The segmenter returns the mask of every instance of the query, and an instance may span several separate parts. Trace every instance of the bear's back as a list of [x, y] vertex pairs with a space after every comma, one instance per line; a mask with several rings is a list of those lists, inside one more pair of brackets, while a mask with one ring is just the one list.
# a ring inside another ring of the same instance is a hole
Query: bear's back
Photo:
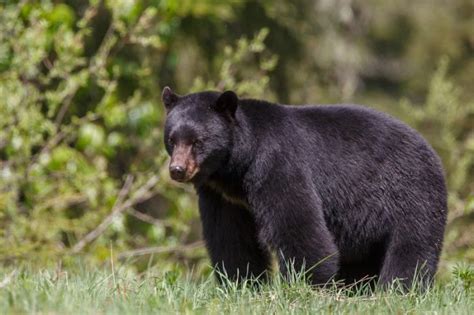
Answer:
[[399, 151], [423, 151], [430, 155], [437, 157], [430, 145], [418, 132], [399, 120], [389, 115], [364, 106], [351, 104], [317, 105], [304, 105], [300, 106], [272, 104], [268, 102], [248, 99], [242, 101], [241, 111], [254, 130], [255, 136], [269, 142], [276, 142], [283, 146], [293, 146], [300, 147], [308, 153], [314, 150], [318, 152], [328, 150], [327, 154], [331, 155], [338, 154], [369, 154], [369, 158], [383, 159], [386, 155]]

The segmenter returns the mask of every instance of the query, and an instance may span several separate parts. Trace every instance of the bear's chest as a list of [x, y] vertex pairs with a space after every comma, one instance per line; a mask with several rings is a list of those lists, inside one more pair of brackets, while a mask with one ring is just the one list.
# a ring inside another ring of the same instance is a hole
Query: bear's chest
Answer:
[[206, 182], [206, 186], [210, 188], [217, 193], [221, 195], [224, 200], [232, 204], [240, 206], [248, 209], [249, 207], [247, 200], [246, 194], [240, 181], [236, 179], [232, 179], [212, 178]]

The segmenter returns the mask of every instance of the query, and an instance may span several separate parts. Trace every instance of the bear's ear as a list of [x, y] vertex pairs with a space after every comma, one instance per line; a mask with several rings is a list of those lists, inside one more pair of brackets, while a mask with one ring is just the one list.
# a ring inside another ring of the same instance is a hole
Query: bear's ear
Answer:
[[169, 112], [173, 107], [179, 99], [179, 96], [172, 91], [170, 87], [167, 86], [163, 89], [162, 94], [162, 101], [166, 109], [166, 112], [169, 113]]
[[235, 118], [235, 114], [238, 104], [238, 98], [236, 94], [232, 91], [229, 90], [224, 92], [220, 95], [215, 103], [212, 107], [215, 111], [229, 115], [230, 118]]

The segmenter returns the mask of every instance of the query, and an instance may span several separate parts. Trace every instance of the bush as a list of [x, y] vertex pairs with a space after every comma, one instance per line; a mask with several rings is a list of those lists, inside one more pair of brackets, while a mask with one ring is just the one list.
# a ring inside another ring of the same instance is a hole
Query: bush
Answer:
[[[160, 247], [151, 250], [166, 258], [170, 252], [202, 257], [202, 250], [189, 254], [191, 249], [198, 248], [195, 200], [191, 194], [185, 194], [167, 178], [167, 158], [162, 143], [162, 126], [164, 118], [156, 74], [162, 71], [152, 60], [163, 54], [176, 18], [167, 7], [107, 2], [87, 5], [80, 10], [74, 10], [68, 5], [45, 1], [41, 5], [34, 2], [7, 6], [0, 13], [0, 81], [0, 166], [0, 244], [1, 260], [5, 263], [34, 259], [38, 264], [75, 254], [84, 254], [97, 263], [109, 257], [111, 247], [124, 257], [141, 254], [129, 250], [156, 244]], [[196, 78], [195, 88], [233, 88], [243, 94], [261, 95], [267, 88], [269, 71], [275, 66], [276, 58], [266, 54], [264, 42], [269, 30], [263, 30], [251, 39], [241, 38], [234, 47], [225, 47], [219, 66], [221, 70], [218, 83]], [[174, 266], [172, 259], [167, 266]], [[166, 13], [167, 19], [160, 19]]]

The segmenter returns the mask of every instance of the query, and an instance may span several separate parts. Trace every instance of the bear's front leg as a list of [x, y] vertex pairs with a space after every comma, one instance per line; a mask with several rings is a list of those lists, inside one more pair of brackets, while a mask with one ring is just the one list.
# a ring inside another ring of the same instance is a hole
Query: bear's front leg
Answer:
[[222, 275], [226, 275], [231, 280], [238, 281], [249, 278], [256, 278], [266, 280], [271, 260], [270, 252], [258, 242], [257, 231], [255, 220], [249, 210], [242, 206], [231, 203], [223, 199], [220, 195], [209, 188], [205, 187], [201, 187], [198, 191], [199, 199], [199, 205], [203, 230], [204, 239], [213, 265], [217, 270], [216, 274], [219, 281], [224, 282]]
[[[312, 189], [305, 182], [303, 177], [293, 179], [283, 174], [272, 174], [271, 178], [260, 183], [258, 188], [248, 195], [260, 228], [259, 238], [276, 251], [279, 258], [280, 270], [285, 277], [289, 274], [288, 265], [297, 272], [306, 271], [311, 283], [315, 285], [327, 284], [337, 274], [339, 266], [339, 259], [338, 250], [324, 220], [320, 199]], [[293, 184], [288, 186], [282, 179], [284, 179]]]

